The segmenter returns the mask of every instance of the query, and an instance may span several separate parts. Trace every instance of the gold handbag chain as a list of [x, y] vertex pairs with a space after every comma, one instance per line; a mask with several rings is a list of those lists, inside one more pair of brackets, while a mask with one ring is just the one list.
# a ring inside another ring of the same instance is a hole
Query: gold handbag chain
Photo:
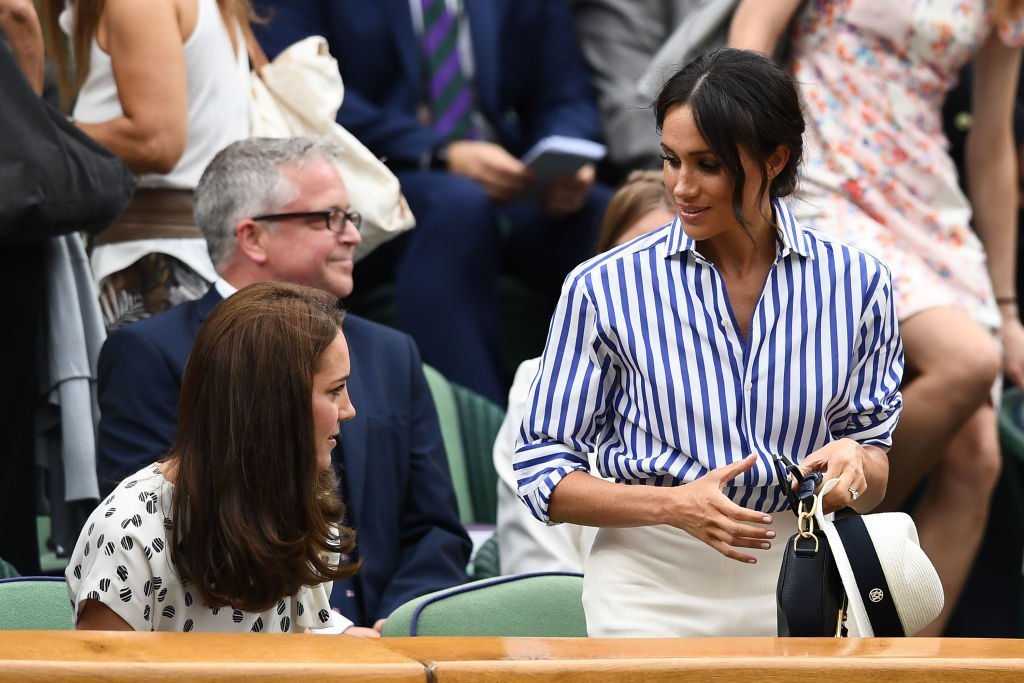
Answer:
[[794, 551], [797, 547], [798, 538], [809, 539], [813, 539], [814, 543], [814, 552], [817, 553], [819, 549], [819, 541], [815, 531], [815, 520], [814, 515], [819, 505], [819, 499], [818, 495], [813, 495], [810, 510], [806, 509], [804, 500], [799, 501], [797, 516], [798, 535], [793, 537]]

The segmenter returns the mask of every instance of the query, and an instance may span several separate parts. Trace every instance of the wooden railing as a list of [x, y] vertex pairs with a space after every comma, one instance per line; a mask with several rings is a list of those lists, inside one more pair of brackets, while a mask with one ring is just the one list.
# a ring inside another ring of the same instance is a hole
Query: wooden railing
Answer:
[[340, 636], [246, 634], [242, 635], [151, 633], [0, 631], [0, 680], [200, 681], [233, 679], [318, 681], [322, 680], [435, 681], [439, 683], [556, 680], [617, 681], [632, 679], [647, 681], [784, 681], [817, 680], [827, 683], [900, 681], [935, 683], [939, 681], [1024, 681], [1024, 641], [975, 639], [646, 639], [400, 638], [369, 640]]
[[235, 680], [314, 681], [371, 679], [381, 681], [423, 682], [426, 678], [423, 663], [369, 641], [353, 637], [286, 634], [208, 634], [77, 631], [0, 631], [0, 681], [178, 681], [186, 683]]

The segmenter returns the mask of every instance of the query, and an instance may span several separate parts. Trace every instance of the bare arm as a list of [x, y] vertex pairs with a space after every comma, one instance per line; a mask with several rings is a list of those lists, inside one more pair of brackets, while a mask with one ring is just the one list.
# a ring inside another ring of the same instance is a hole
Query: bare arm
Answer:
[[43, 86], [44, 66], [44, 48], [41, 27], [32, 0], [0, 0], [0, 27], [4, 32], [11, 47], [16, 61], [35, 92], [41, 95]]
[[96, 600], [85, 600], [82, 606], [76, 624], [76, 630], [106, 630], [135, 631], [132, 627], [115, 612], [104, 604]]
[[[1016, 242], [1017, 236], [1016, 169], [1012, 122], [1014, 98], [1020, 67], [1021, 49], [1005, 47], [994, 30], [976, 55], [972, 99], [974, 123], [966, 139], [965, 163], [970, 197], [974, 214], [973, 224], [985, 248], [996, 298], [1014, 297], [1016, 290]], [[1017, 385], [1024, 385], [1024, 331], [1021, 327], [1017, 305], [1004, 302], [999, 306], [1004, 325], [1004, 364], [1006, 372]]]
[[722, 493], [722, 488], [735, 477], [752, 468], [757, 460], [754, 455], [737, 462], [712, 470], [696, 481], [681, 486], [667, 487], [617, 484], [603, 480], [581, 471], [568, 474], [555, 487], [550, 500], [550, 516], [552, 520], [595, 526], [625, 527], [664, 524], [679, 528], [714, 548], [727, 557], [746, 563], [756, 563], [756, 557], [736, 550], [742, 548], [768, 549], [774, 533], [760, 525], [771, 522], [771, 515], [738, 506]]
[[741, 0], [736, 9], [730, 27], [728, 42], [730, 47], [754, 50], [770, 55], [774, 52], [777, 44], [790, 21], [803, 0]]
[[176, 8], [172, 0], [158, 0], [142, 3], [131, 0], [106, 0], [97, 37], [110, 56], [124, 116], [104, 122], [76, 122], [80, 128], [120, 157], [135, 172], [167, 173], [173, 169], [184, 150], [188, 135], [187, 86], [182, 36]]

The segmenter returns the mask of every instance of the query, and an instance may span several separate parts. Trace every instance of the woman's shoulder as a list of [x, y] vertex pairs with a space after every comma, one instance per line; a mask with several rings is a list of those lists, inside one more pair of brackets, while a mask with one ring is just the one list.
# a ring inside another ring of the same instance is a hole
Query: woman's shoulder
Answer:
[[880, 273], [886, 278], [890, 277], [888, 269], [882, 261], [868, 252], [863, 250], [813, 226], [802, 223], [790, 214], [792, 231], [801, 244], [801, 250], [813, 259], [811, 263], [817, 268], [826, 268], [831, 271], [837, 269], [844, 271], [848, 269], [855, 269], [871, 276]]
[[152, 464], [124, 479], [107, 498], [100, 503], [89, 518], [83, 533], [88, 536], [114, 531], [129, 532], [136, 530], [146, 529], [147, 535], [151, 535], [153, 529], [166, 529], [169, 523], [171, 498], [173, 487], [164, 476], [157, 464]]
[[598, 254], [581, 263], [569, 273], [566, 279], [566, 286], [575, 286], [582, 281], [586, 281], [597, 275], [619, 267], [620, 264], [628, 267], [639, 259], [649, 258], [652, 250], [665, 249], [670, 237], [675, 222], [671, 222], [659, 228], [639, 236], [630, 241]]
[[124, 478], [121, 482], [100, 505], [109, 504], [107, 502], [137, 500], [143, 504], [148, 496], [140, 497], [142, 493], [154, 493], [158, 498], [169, 494], [173, 487], [164, 475], [158, 463], [153, 463]]
[[883, 261], [868, 252], [841, 240], [834, 236], [813, 228], [803, 228], [813, 251], [817, 257], [824, 257], [827, 267], [832, 268], [853, 269], [861, 272], [870, 277], [880, 275], [887, 279], [892, 279], [888, 268]]

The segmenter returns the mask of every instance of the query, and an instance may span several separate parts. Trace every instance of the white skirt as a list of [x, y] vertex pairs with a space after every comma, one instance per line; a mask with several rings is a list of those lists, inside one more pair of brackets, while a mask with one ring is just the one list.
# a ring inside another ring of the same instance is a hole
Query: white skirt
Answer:
[[776, 588], [785, 546], [796, 529], [796, 519], [788, 510], [773, 513], [776, 535], [770, 550], [744, 550], [759, 561], [755, 564], [746, 564], [726, 557], [701, 541], [678, 529], [665, 525], [631, 528], [603, 528], [599, 530], [585, 569], [583, 599], [589, 636], [601, 637], [777, 636]]

